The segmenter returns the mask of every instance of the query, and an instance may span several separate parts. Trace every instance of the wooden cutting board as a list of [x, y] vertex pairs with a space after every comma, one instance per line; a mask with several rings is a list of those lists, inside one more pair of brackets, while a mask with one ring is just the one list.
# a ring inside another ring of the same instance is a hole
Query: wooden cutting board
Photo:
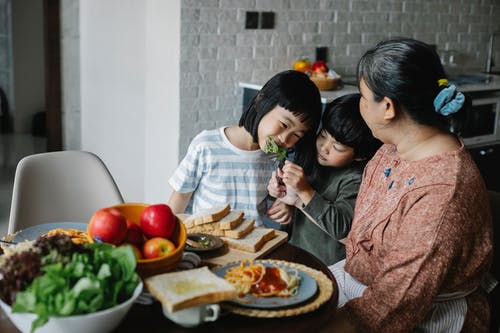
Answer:
[[287, 241], [288, 235], [285, 231], [275, 230], [275, 235], [272, 239], [265, 243], [263, 247], [259, 251], [255, 252], [248, 252], [236, 249], [230, 248], [225, 245], [224, 249], [219, 255], [211, 257], [202, 257], [202, 264], [205, 264], [209, 266], [219, 266], [225, 265], [232, 262], [239, 261], [243, 259], [250, 259], [252, 260], [262, 258], [266, 254], [270, 252], [281, 244]]

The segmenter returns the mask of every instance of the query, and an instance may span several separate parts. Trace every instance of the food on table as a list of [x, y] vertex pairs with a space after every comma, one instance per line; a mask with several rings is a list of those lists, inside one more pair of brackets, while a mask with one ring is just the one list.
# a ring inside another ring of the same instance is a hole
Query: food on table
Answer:
[[252, 252], [254, 253], [258, 251], [270, 240], [276, 236], [273, 228], [256, 227], [252, 231], [243, 237], [238, 239], [223, 237], [222, 238], [229, 248], [232, 248], [248, 252]]
[[95, 312], [112, 307], [129, 299], [140, 280], [135, 272], [136, 260], [131, 247], [116, 247], [110, 244], [102, 243], [75, 244], [69, 236], [57, 233], [51, 236], [39, 237], [29, 249], [24, 249], [11, 255], [5, 259], [0, 267], [0, 297], [6, 304], [11, 305], [13, 313], [34, 313], [38, 316], [32, 324], [32, 330], [45, 324], [51, 316], [68, 316]]
[[44, 235], [41, 236], [44, 237], [48, 237], [53, 236], [57, 234], [66, 235], [70, 237], [73, 243], [78, 244], [84, 244], [89, 243], [88, 236], [87, 232], [80, 230], [69, 228], [57, 228], [51, 230]]
[[229, 210], [231, 209], [230, 205], [226, 205], [223, 210], [224, 212], [228, 211], [227, 215], [224, 216], [220, 219], [215, 219], [218, 217], [213, 215], [215, 214], [210, 213], [210, 218], [214, 221], [206, 223], [200, 223], [204, 221], [209, 219], [203, 216], [203, 212], [194, 215], [193, 218], [186, 218], [183, 222], [187, 228], [202, 227], [206, 230], [221, 229], [232, 229], [237, 226], [243, 221], [244, 213], [242, 210]]
[[279, 266], [266, 266], [258, 263], [254, 263], [250, 260], [242, 260], [240, 265], [228, 268], [225, 275], [225, 279], [235, 286], [240, 296], [248, 294], [258, 297], [270, 297], [274, 296], [283, 297], [288, 297], [296, 294], [298, 290], [300, 281], [297, 270], [293, 270], [291, 273], [287, 270]]
[[209, 223], [221, 220], [224, 217], [230, 213], [232, 207], [228, 204], [221, 206], [215, 206], [211, 208], [199, 211], [183, 220], [184, 225], [188, 228], [193, 226], [198, 225]]
[[200, 268], [184, 271], [161, 274], [146, 278], [145, 283], [150, 293], [156, 297], [162, 304], [162, 306], [170, 312], [181, 310], [190, 307], [218, 302], [231, 299], [236, 298], [238, 294], [234, 286], [208, 269], [209, 268], [205, 266]]
[[95, 212], [89, 223], [88, 232], [94, 241], [99, 242], [104, 242], [117, 245], [123, 242], [127, 233], [127, 227], [126, 218], [117, 209], [111, 208], [102, 208]]
[[306, 58], [302, 58], [294, 62], [293, 67], [293, 69], [302, 72], [310, 72], [311, 70], [311, 65], [310, 61]]
[[137, 224], [129, 220], [126, 221], [127, 225], [127, 231], [126, 236], [124, 242], [127, 243], [135, 245], [141, 247], [144, 242], [144, 237], [143, 232], [140, 226]]
[[255, 221], [253, 218], [244, 218], [237, 224], [231, 229], [221, 229], [217, 223], [217, 221], [209, 224], [205, 224], [197, 226], [191, 228], [187, 228], [188, 233], [204, 233], [209, 234], [213, 236], [222, 237], [239, 238], [243, 237], [252, 231], [254, 227]]
[[150, 238], [157, 237], [170, 238], [172, 235], [175, 228], [176, 222], [176, 218], [171, 209], [168, 205], [164, 204], [154, 204], [145, 208], [142, 212], [140, 218], [140, 226], [146, 237]]
[[147, 240], [144, 244], [142, 249], [142, 253], [145, 259], [150, 259], [165, 256], [169, 254], [175, 250], [175, 244], [169, 240], [165, 238], [161, 237], [154, 237]]

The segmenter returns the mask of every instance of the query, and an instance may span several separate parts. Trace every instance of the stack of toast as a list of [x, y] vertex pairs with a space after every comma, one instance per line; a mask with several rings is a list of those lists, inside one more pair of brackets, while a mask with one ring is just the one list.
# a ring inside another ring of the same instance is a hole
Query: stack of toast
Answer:
[[229, 203], [228, 205], [213, 207], [196, 213], [190, 216], [185, 217], [182, 221], [186, 228], [188, 234], [193, 233], [202, 233], [220, 237], [224, 240], [229, 247], [250, 252], [256, 252], [269, 240], [273, 238], [275, 234], [273, 229], [258, 227], [254, 227], [255, 221], [253, 218], [245, 218], [243, 210], [231, 210]]

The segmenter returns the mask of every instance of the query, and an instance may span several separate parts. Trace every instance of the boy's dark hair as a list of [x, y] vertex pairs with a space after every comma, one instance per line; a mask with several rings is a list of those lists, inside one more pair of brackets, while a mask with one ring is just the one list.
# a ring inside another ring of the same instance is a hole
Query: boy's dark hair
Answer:
[[318, 89], [306, 74], [293, 70], [288, 70], [279, 73], [272, 77], [262, 88], [250, 103], [240, 119], [239, 126], [243, 126], [252, 135], [254, 142], [258, 142], [258, 126], [261, 120], [266, 114], [277, 106], [281, 106], [291, 112], [310, 129], [303, 138], [300, 139], [293, 149], [295, 153], [295, 162], [303, 167], [306, 174], [311, 173], [314, 167], [315, 154], [311, 148], [314, 144], [317, 130], [320, 122], [322, 105], [321, 104], [321, 98]]
[[370, 159], [381, 145], [380, 141], [373, 137], [371, 131], [361, 116], [359, 109], [360, 94], [356, 93], [342, 96], [327, 104], [322, 119], [322, 127], [337, 141], [354, 149], [354, 157]]

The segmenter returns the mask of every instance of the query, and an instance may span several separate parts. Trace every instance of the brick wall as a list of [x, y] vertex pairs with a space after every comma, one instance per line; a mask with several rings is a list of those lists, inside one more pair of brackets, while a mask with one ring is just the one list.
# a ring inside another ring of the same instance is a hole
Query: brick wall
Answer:
[[[343, 76], [354, 75], [357, 61], [365, 49], [390, 36], [402, 36], [411, 37], [436, 45], [438, 50], [457, 50], [460, 69], [482, 70], [486, 59], [486, 46], [489, 34], [500, 29], [500, 0], [494, 0], [256, 0], [182, 0], [181, 18], [181, 121], [180, 158], [184, 156], [191, 139], [202, 130], [215, 128], [220, 126], [237, 124], [242, 110], [242, 92], [237, 82], [263, 83], [277, 72], [290, 68], [296, 59], [304, 56], [314, 60], [316, 46], [328, 46], [328, 65]], [[275, 11], [275, 28], [271, 30], [245, 30], [245, 11]]]

